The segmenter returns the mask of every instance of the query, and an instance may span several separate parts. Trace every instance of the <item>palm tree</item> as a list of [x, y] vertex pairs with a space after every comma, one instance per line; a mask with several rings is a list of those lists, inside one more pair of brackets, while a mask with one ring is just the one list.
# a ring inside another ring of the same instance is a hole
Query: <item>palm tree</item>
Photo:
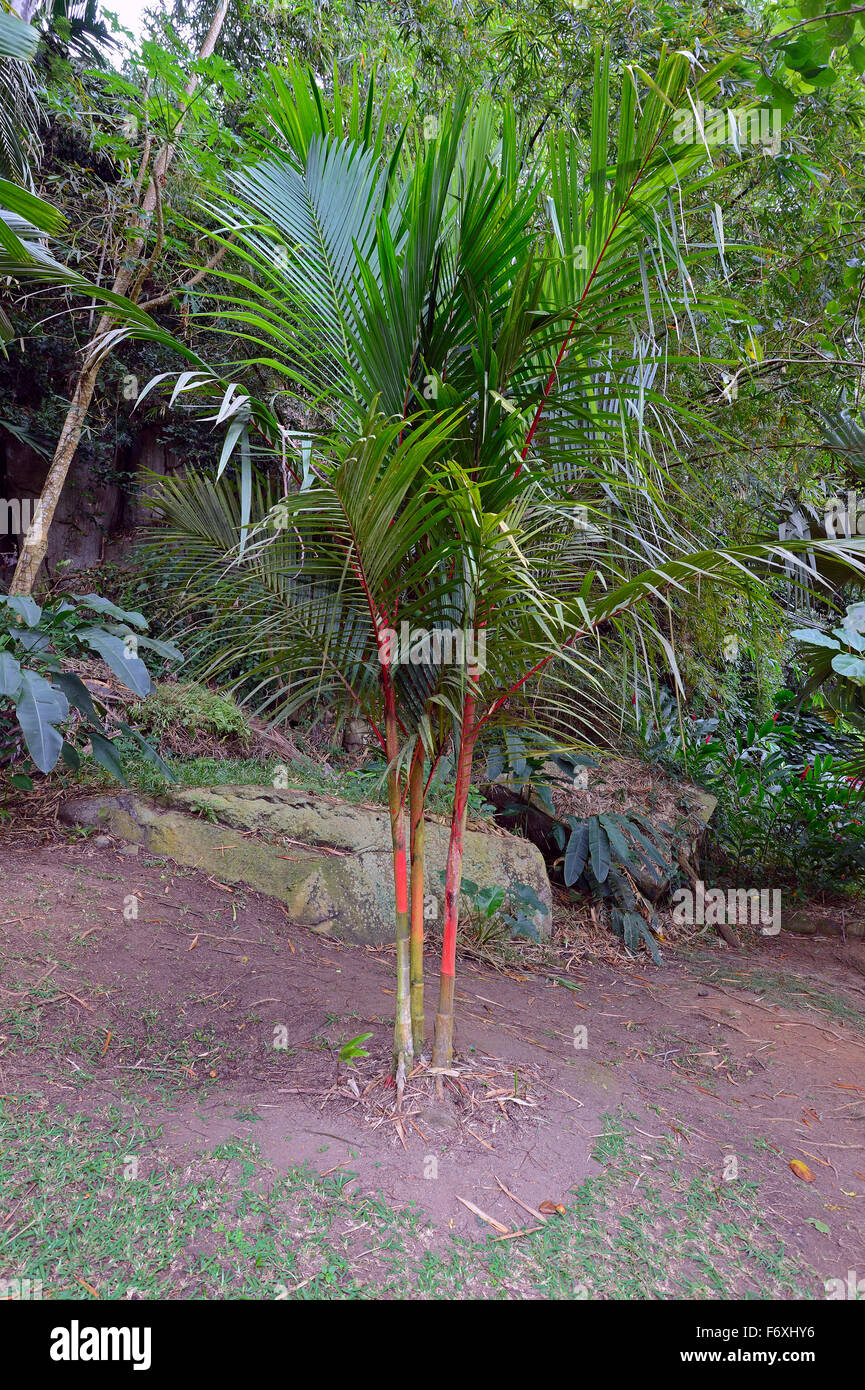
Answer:
[[39, 32], [16, 16], [0, 12], [0, 175], [4, 180], [31, 185], [30, 166], [32, 152], [38, 147], [42, 110], [31, 66], [38, 42]]
[[[358, 439], [333, 438], [311, 457], [310, 486], [280, 500], [257, 478], [251, 502], [257, 521], [247, 532], [242, 554], [236, 544], [242, 531], [239, 498], [227, 483], [197, 475], [167, 482], [154, 501], [169, 523], [160, 547], [180, 545], [176, 573], [191, 604], [200, 602], [202, 580], [209, 577], [209, 605], [218, 613], [219, 639], [208, 673], [223, 677], [241, 659], [246, 680], [255, 684], [250, 698], [273, 717], [285, 719], [312, 700], [328, 700], [352, 714], [361, 714], [371, 725], [386, 758], [396, 903], [397, 993], [393, 1069], [400, 1085], [423, 1040], [422, 996], [417, 991], [417, 941], [410, 961], [409, 880], [415, 897], [421, 892], [420, 911], [411, 920], [422, 923], [422, 842], [413, 823], [411, 875], [405, 821], [404, 740], [417, 737], [430, 687], [421, 674], [397, 668], [388, 633], [397, 620], [417, 622], [422, 607], [406, 596], [421, 589], [428, 604], [430, 567], [440, 567], [451, 546], [446, 497], [417, 483], [431, 471], [455, 425], [452, 413], [429, 417], [410, 429], [370, 412]], [[412, 542], [417, 535], [443, 537], [438, 554]], [[418, 780], [415, 771], [413, 809], [417, 812]], [[235, 569], [226, 573], [226, 561], [232, 559]]]
[[[240, 549], [246, 544], [253, 497], [250, 440], [256, 433], [281, 456], [296, 488], [281, 503], [295, 533], [288, 573], [295, 590], [333, 606], [327, 624], [305, 626], [319, 640], [318, 671], [379, 688], [388, 766], [397, 910], [398, 969], [396, 1057], [411, 1056], [406, 1014], [404, 781], [408, 771], [412, 825], [422, 822], [424, 740], [435, 757], [430, 729], [449, 719], [458, 752], [445, 890], [445, 923], [433, 1062], [441, 1071], [452, 1059], [454, 975], [463, 838], [473, 757], [479, 738], [538, 674], [553, 693], [579, 675], [603, 683], [598, 657], [584, 657], [579, 643], [625, 633], [627, 615], [650, 608], [639, 635], [670, 651], [650, 612], [692, 583], [747, 575], [747, 566], [771, 560], [778, 546], [706, 551], [671, 523], [664, 497], [664, 454], [691, 415], [656, 387], [659, 362], [672, 371], [696, 358], [696, 315], [728, 307], [698, 276], [717, 248], [694, 237], [694, 222], [708, 222], [707, 189], [722, 176], [701, 146], [675, 143], [674, 112], [691, 101], [710, 104], [733, 58], [697, 76], [685, 54], [665, 55], [654, 78], [630, 68], [623, 75], [614, 136], [608, 56], [597, 53], [589, 145], [573, 131], [553, 134], [544, 153], [531, 156], [510, 115], [460, 96], [441, 118], [438, 136], [408, 159], [401, 139], [389, 161], [371, 128], [372, 90], [349, 110], [338, 90], [328, 111], [314, 83], [275, 84], [269, 106], [274, 135], [267, 156], [234, 177], [231, 196], [216, 197], [206, 210], [231, 254], [200, 320], [241, 344], [241, 357], [219, 371], [179, 344], [193, 367], [178, 378], [173, 395], [218, 400], [217, 420], [228, 425], [219, 471], [241, 450]], [[399, 620], [485, 636], [489, 661], [427, 662], [422, 682], [398, 677], [382, 655], [382, 629]], [[277, 398], [311, 420], [320, 462], [310, 471], [308, 445], [278, 415]], [[574, 526], [575, 508], [589, 503], [600, 524], [604, 499], [616, 503], [616, 523], [595, 526], [596, 541]], [[268, 615], [275, 629], [295, 629], [295, 593], [281, 612]], [[273, 384], [269, 399], [239, 385], [257, 372]], [[405, 486], [401, 460], [416, 435], [422, 443]], [[344, 489], [357, 486], [356, 511], [348, 528]], [[362, 460], [374, 440], [378, 470], [374, 483]], [[169, 339], [137, 327], [108, 335], [106, 349], [126, 333]], [[350, 616], [351, 643], [334, 644], [331, 625], [343, 634]]]

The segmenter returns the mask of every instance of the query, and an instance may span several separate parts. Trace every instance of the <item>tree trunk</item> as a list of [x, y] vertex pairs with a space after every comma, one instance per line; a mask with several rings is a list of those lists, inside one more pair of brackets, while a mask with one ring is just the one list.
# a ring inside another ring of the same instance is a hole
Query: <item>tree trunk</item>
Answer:
[[26, 23], [31, 23], [34, 18], [39, 7], [40, 0], [11, 0], [11, 8], [14, 13]]
[[[95, 389], [100, 363], [91, 364], [92, 345], [112, 326], [113, 318], [103, 313], [85, 351], [85, 362], [76, 381], [70, 405], [31, 525], [24, 540], [9, 590], [12, 595], [31, 594], [47, 550], [48, 532], [76, 451]], [[113, 293], [126, 296], [132, 288], [132, 299], [137, 300], [142, 285], [137, 283], [137, 262], [143, 250], [146, 233], [159, 202], [159, 194], [176, 147], [176, 139], [199, 81], [199, 74], [193, 74], [185, 87], [186, 98], [173, 133], [159, 151], [145, 192], [129, 230], [131, 241], [112, 287]], [[226, 16], [229, 0], [219, 0], [210, 27], [198, 53], [198, 61], [208, 58], [214, 50]]]
[[[401, 784], [396, 770], [393, 766], [388, 774], [388, 796], [392, 839], [396, 908], [396, 995], [394, 1029], [393, 1068], [399, 1096], [413, 1057], [412, 1030], [410, 1007], [410, 940], [407, 861], [404, 807]], [[383, 672], [385, 732], [388, 763], [394, 763], [398, 753], [398, 733], [394, 692], [387, 671]]]
[[410, 810], [410, 883], [411, 905], [410, 944], [410, 992], [413, 1050], [416, 1057], [422, 1053], [425, 1041], [423, 960], [424, 932], [424, 753], [422, 741], [418, 738], [411, 763], [409, 788]]
[[445, 912], [438, 1007], [435, 1024], [432, 1064], [438, 1068], [450, 1068], [453, 1058], [453, 1045], [455, 961], [460, 890], [462, 877], [463, 847], [475, 734], [475, 698], [470, 695], [465, 698], [446, 870], [445, 895]]

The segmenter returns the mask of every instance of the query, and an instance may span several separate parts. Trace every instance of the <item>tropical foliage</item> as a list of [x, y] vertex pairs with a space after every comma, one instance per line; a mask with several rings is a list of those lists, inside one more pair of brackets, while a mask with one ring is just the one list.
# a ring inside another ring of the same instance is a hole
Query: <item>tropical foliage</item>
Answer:
[[761, 726], [752, 722], [737, 728], [713, 721], [708, 733], [703, 727], [688, 741], [689, 772], [718, 798], [710, 848], [719, 872], [732, 883], [741, 882], [744, 873], [754, 880], [803, 894], [834, 889], [841, 883], [859, 878], [865, 865], [863, 782], [851, 769], [850, 746], [819, 718], [798, 715], [784, 706]]
[[[859, 601], [861, 540], [820, 526], [827, 500], [857, 473], [855, 409], [861, 393], [861, 203], [862, 23], [855, 11], [769, 8], [756, 19], [738, 12], [695, 40], [691, 12], [672, 6], [627, 25], [617, 4], [600, 14], [547, 0], [447, 13], [434, 5], [334, 7], [332, 11], [223, 3], [178, 7], [122, 71], [81, 71], [69, 33], [45, 99], [52, 130], [87, 143], [97, 157], [70, 197], [89, 211], [72, 233], [58, 210], [69, 194], [63, 160], [46, 164], [58, 211], [16, 184], [0, 236], [0, 272], [59, 296], [111, 282], [64, 415], [46, 488], [49, 522], [77, 448], [87, 451], [86, 416], [121, 418], [110, 383], [148, 379], [133, 395], [136, 417], [190, 440], [194, 468], [154, 489], [159, 539], [150, 552], [188, 634], [197, 674], [231, 688], [271, 721], [293, 720], [313, 705], [367, 721], [383, 755], [393, 846], [398, 978], [393, 1060], [399, 1081], [426, 1044], [423, 993], [424, 811], [436, 769], [450, 757], [454, 775], [434, 1067], [450, 1068], [463, 843], [475, 756], [506, 746], [516, 726], [538, 756], [581, 759], [643, 728], [661, 737], [665, 704], [687, 755], [682, 704], [706, 689], [731, 704], [737, 677], [759, 684], [791, 654], [807, 609], [811, 651], [856, 663], [859, 651], [847, 622], [826, 637], [838, 606]], [[654, 939], [628, 881], [629, 852], [646, 827], [601, 815], [558, 826], [565, 882], [614, 883], [613, 922], [631, 950]], [[775, 796], [773, 753], [752, 763], [739, 747], [733, 766], [760, 771], [742, 802]], [[11, 587], [22, 596], [37, 583], [44, 551], [29, 539]], [[81, 272], [49, 259], [39, 233], [58, 233]], [[785, 774], [785, 822], [808, 809]], [[30, 426], [16, 379], [12, 431]], [[264, 76], [260, 35], [272, 35]], [[10, 343], [24, 310], [10, 308]]]
[[[171, 400], [217, 398], [216, 423], [228, 423], [210, 511], [191, 526], [185, 484], [162, 491], [162, 507], [173, 524], [186, 507], [187, 532], [197, 537], [191, 585], [207, 582], [233, 527], [218, 480], [236, 449], [241, 457], [237, 566], [248, 577], [222, 584], [249, 634], [230, 646], [230, 658], [275, 687], [285, 716], [323, 691], [367, 715], [387, 756], [397, 912], [398, 975], [395, 1062], [400, 1075], [423, 1038], [418, 971], [411, 1019], [412, 941], [419, 964], [422, 926], [422, 856], [412, 843], [423, 823], [423, 769], [452, 736], [457, 752], [434, 1063], [451, 1065], [456, 936], [466, 807], [474, 751], [480, 737], [511, 716], [506, 705], [542, 673], [535, 710], [562, 705], [575, 671], [601, 685], [604, 660], [576, 654], [587, 636], [673, 651], [649, 611], [631, 625], [633, 611], [700, 580], [746, 577], [746, 566], [780, 550], [770, 544], [710, 551], [671, 525], [664, 466], [686, 414], [655, 388], [658, 365], [683, 368], [698, 352], [695, 315], [731, 310], [730, 301], [707, 290], [702, 267], [725, 254], [721, 214], [705, 192], [724, 172], [708, 168], [702, 142], [676, 142], [671, 127], [694, 75], [685, 55], [665, 57], [655, 77], [626, 73], [616, 131], [610, 131], [610, 56], [597, 53], [588, 168], [575, 136], [552, 135], [543, 154], [529, 154], [511, 120], [488, 103], [469, 116], [464, 95], [442, 116], [431, 139], [408, 154], [401, 140], [387, 157], [371, 123], [373, 88], [326, 109], [314, 85], [295, 68], [290, 86], [276, 79], [268, 107], [274, 138], [264, 158], [232, 175], [233, 195], [206, 203], [214, 237], [234, 252], [199, 312], [207, 325], [247, 351], [229, 364], [233, 374], [273, 373], [280, 390], [262, 399], [178, 343], [193, 366], [177, 378]], [[289, 492], [263, 516], [253, 517], [255, 436], [279, 451]], [[317, 424], [298, 441], [277, 411], [277, 397], [305, 407]], [[621, 830], [601, 823], [586, 827], [599, 882], [602, 851]], [[695, 100], [712, 99], [729, 61], [698, 78]], [[647, 935], [630, 903], [620, 925], [630, 946]], [[709, 211], [713, 240], [695, 244], [689, 224]], [[444, 633], [464, 637], [457, 661], [440, 656]], [[167, 343], [163, 330], [137, 327], [134, 334]], [[105, 341], [113, 350], [131, 331], [120, 327]], [[602, 511], [605, 497], [616, 501], [615, 525]], [[667, 340], [670, 314], [678, 327], [675, 351]], [[426, 634], [418, 659], [411, 649], [413, 633]], [[202, 545], [210, 548], [210, 566], [200, 570]], [[409, 640], [400, 653], [396, 624]]]
[[[125, 782], [122, 760], [104, 726], [105, 704], [68, 665], [69, 660], [96, 652], [126, 687], [141, 697], [151, 689], [150, 677], [139, 651], [147, 647], [163, 659], [180, 660], [180, 653], [173, 645], [144, 636], [148, 624], [141, 614], [125, 612], [95, 593], [43, 607], [28, 596], [0, 596], [0, 735], [3, 761], [18, 763], [21, 742], [39, 773], [50, 773], [61, 756], [68, 767], [78, 771], [83, 749], [120, 781]], [[170, 780], [171, 775], [165, 764], [137, 731], [115, 716], [116, 724]], [[32, 786], [26, 771], [13, 772], [13, 786]], [[13, 722], [6, 718], [7, 710], [14, 716]]]

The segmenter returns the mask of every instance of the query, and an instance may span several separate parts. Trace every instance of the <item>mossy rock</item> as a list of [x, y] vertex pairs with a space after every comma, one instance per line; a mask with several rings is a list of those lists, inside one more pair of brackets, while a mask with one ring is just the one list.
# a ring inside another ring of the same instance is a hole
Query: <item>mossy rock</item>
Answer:
[[[394, 939], [394, 899], [390, 829], [387, 811], [301, 790], [248, 785], [175, 789], [155, 799], [133, 792], [80, 796], [65, 803], [61, 815], [67, 823], [100, 827], [107, 833], [230, 882], [242, 882], [285, 903], [293, 921], [329, 936], [377, 944]], [[528, 840], [502, 832], [471, 829], [464, 836], [464, 874], [481, 887], [529, 885], [543, 904], [533, 920], [540, 936], [549, 936], [552, 921], [550, 888], [542, 855]], [[425, 836], [427, 920], [441, 920], [444, 908], [443, 872], [447, 855], [448, 827], [427, 821]]]

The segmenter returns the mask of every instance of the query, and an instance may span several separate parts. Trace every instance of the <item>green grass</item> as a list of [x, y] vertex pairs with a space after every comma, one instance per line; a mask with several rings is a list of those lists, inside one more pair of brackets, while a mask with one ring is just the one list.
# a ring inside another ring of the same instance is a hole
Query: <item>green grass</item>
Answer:
[[[193, 787], [219, 785], [273, 785], [277, 769], [281, 766], [278, 759], [194, 757], [189, 760], [169, 757], [163, 759], [175, 778], [175, 787]], [[311, 792], [341, 797], [356, 804], [366, 801], [386, 804], [386, 788], [378, 786], [378, 777], [355, 775], [352, 770], [334, 767], [334, 776], [324, 774], [318, 765], [310, 762], [286, 764], [286, 785]], [[132, 746], [122, 745], [125, 772], [131, 786], [145, 793], [160, 793], [171, 787], [160, 770], [140, 755]], [[103, 788], [117, 788], [117, 782], [99, 766], [89, 763], [78, 779], [67, 779], [76, 789], [88, 785]]]
[[[199, 757], [186, 760], [168, 757], [164, 760], [176, 779], [174, 785], [181, 787], [208, 786], [217, 784], [268, 784], [272, 782], [274, 762], [257, 759]], [[126, 777], [131, 786], [145, 793], [159, 793], [171, 786], [159, 769], [125, 745], [122, 749]], [[78, 778], [66, 777], [67, 784], [77, 790], [92, 787], [103, 789], [118, 789], [118, 783], [107, 771], [88, 760]]]
[[38, 1109], [38, 1096], [0, 1105], [0, 1209], [15, 1216], [0, 1228], [0, 1270], [6, 1278], [41, 1279], [45, 1296], [56, 1300], [85, 1297], [125, 1298], [132, 1288], [144, 1297], [318, 1299], [529, 1297], [564, 1299], [812, 1297], [820, 1290], [813, 1271], [798, 1271], [760, 1214], [757, 1188], [745, 1182], [717, 1185], [705, 1175], [682, 1176], [666, 1142], [649, 1153], [629, 1135], [621, 1118], [608, 1118], [594, 1154], [605, 1169], [566, 1197], [567, 1214], [550, 1219], [540, 1232], [496, 1244], [480, 1226], [477, 1239], [448, 1238], [436, 1246], [419, 1210], [410, 1205], [398, 1211], [379, 1197], [357, 1193], [349, 1168], [324, 1178], [301, 1166], [280, 1175], [248, 1140], [230, 1140], [199, 1156], [182, 1159], [163, 1150], [160, 1132], [124, 1117], [114, 1106], [91, 1118]]
[[[309, 760], [285, 764], [285, 781], [288, 786], [315, 793], [339, 797], [353, 804], [370, 803], [384, 806], [387, 801], [386, 784], [382, 776], [382, 767], [376, 762], [357, 768], [341, 765], [335, 749], [328, 754], [332, 775], [323, 772], [319, 764]], [[164, 759], [180, 787], [240, 784], [247, 785], [274, 785], [274, 775], [281, 765], [278, 759], [260, 759], [198, 757], [185, 760], [168, 756]], [[117, 742], [122, 753], [127, 777], [131, 786], [145, 793], [161, 793], [170, 785], [158, 768], [142, 757], [136, 745], [119, 738]], [[78, 791], [87, 787], [114, 788], [118, 785], [110, 774], [89, 760], [78, 777], [73, 777], [59, 768], [57, 778]], [[427, 802], [427, 813], [450, 815], [454, 783], [442, 782], [433, 784]], [[493, 810], [473, 787], [470, 797], [470, 815], [492, 817]]]
[[[155, 1010], [127, 1020], [135, 1025], [134, 1036], [115, 1024], [110, 1037], [111, 1060], [124, 1059], [126, 1068], [114, 1082], [119, 1099], [134, 1101], [146, 1092], [174, 1108], [188, 1091], [192, 1077], [201, 1095], [216, 1088], [221, 1072], [243, 1056], [241, 1046], [218, 1042], [211, 1026], [200, 1027], [179, 1037], [166, 1028]], [[63, 972], [74, 968], [65, 962], [45, 980], [35, 984], [22, 983], [0, 965], [0, 976], [6, 990], [15, 990], [18, 997], [8, 1002], [0, 998], [0, 1033], [20, 1057], [30, 1057], [35, 1080], [64, 1085], [69, 1091], [78, 1091], [95, 1080], [101, 1072], [106, 1043], [105, 1028], [84, 1024], [79, 1031], [58, 1031], [44, 1004], [54, 1001], [64, 986]], [[5, 965], [13, 965], [18, 958], [10, 956]], [[0, 1192], [0, 1214], [4, 1208]]]

